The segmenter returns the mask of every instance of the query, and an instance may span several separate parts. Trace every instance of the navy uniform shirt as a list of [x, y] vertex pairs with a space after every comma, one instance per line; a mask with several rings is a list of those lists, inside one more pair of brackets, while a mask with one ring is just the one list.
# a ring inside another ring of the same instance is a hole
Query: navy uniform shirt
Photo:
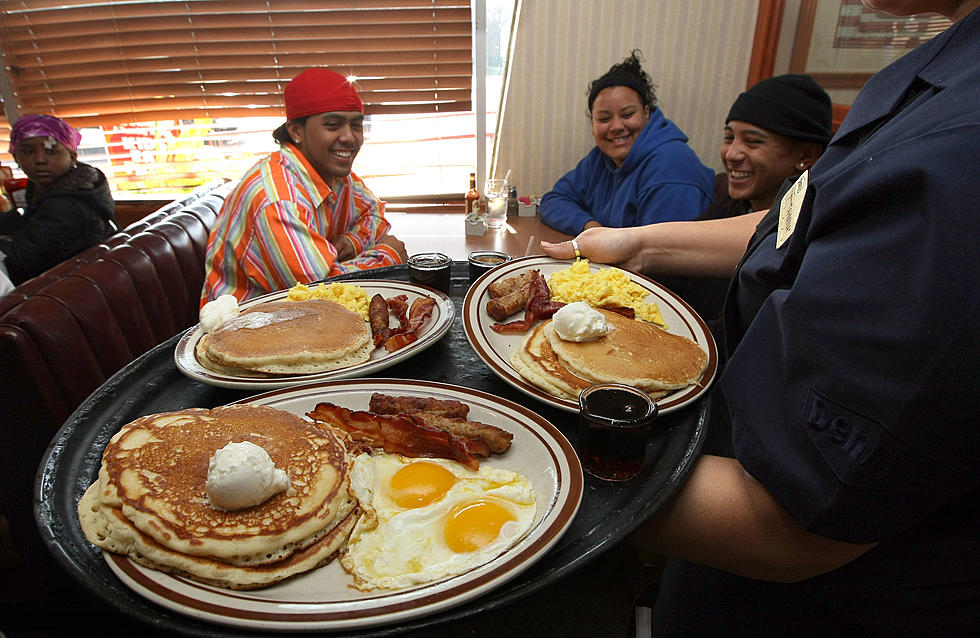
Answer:
[[939, 36], [877, 74], [863, 89], [824, 155], [807, 175], [809, 186], [794, 193], [797, 214], [779, 215], [780, 198], [761, 224], [737, 273], [725, 310], [726, 341], [730, 359], [721, 381], [738, 459], [806, 529], [841, 541], [882, 543], [856, 561], [805, 585], [832, 598], [835, 606], [905, 631], [932, 618], [980, 623], [980, 409], [980, 67], [980, 10], [976, 10]]

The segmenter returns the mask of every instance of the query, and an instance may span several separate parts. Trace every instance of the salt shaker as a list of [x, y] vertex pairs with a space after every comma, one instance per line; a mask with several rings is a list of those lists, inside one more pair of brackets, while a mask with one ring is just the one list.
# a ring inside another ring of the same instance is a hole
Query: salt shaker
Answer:
[[518, 216], [518, 195], [516, 186], [509, 186], [506, 208], [506, 216]]

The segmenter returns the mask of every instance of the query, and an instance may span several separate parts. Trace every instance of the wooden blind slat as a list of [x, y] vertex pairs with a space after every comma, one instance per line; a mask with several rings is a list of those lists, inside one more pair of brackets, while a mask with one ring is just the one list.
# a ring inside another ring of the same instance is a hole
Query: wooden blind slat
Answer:
[[[92, 100], [79, 96], [74, 100], [59, 100], [59, 111], [64, 118], [73, 115], [98, 113], [107, 115], [135, 110], [140, 111], [159, 109], [165, 98], [150, 96], [144, 97], [127, 95], [124, 91], [116, 95], [100, 99], [97, 107], [93, 107]], [[362, 101], [367, 104], [457, 101], [468, 99], [470, 95], [469, 89], [448, 89], [435, 91], [430, 90], [383, 92], [361, 92]], [[213, 95], [203, 99], [197, 95], [185, 95], [183, 96], [166, 96], [165, 103], [175, 110], [194, 108], [202, 105], [208, 108], [228, 108], [242, 105], [242, 96]], [[248, 104], [253, 105], [273, 107], [282, 107], [282, 101], [278, 94], [248, 95]], [[43, 97], [22, 100], [22, 105], [27, 112], [44, 112], [48, 105]]]
[[[282, 109], [264, 108], [252, 109], [240, 107], [224, 109], [192, 109], [176, 111], [171, 109], [140, 112], [141, 122], [168, 121], [178, 119], [183, 120], [203, 118], [283, 117]], [[472, 110], [471, 101], [440, 104], [406, 105], [365, 105], [366, 114], [389, 115], [398, 115], [465, 112]], [[135, 122], [129, 114], [117, 114], [115, 115], [91, 115], [66, 117], [75, 128], [105, 126]]]
[[[36, 24], [47, 24], [65, 21], [75, 22], [101, 19], [108, 14], [120, 20], [175, 15], [187, 15], [193, 17], [205, 15], [233, 16], [245, 13], [254, 13], [276, 15], [294, 13], [336, 13], [352, 10], [352, 0], [322, 0], [290, 1], [242, 0], [157, 2], [153, 1], [97, 4], [87, 0], [31, 0], [29, 7], [19, 0], [0, 0], [0, 10], [12, 18], [32, 21]], [[470, 3], [457, 0], [357, 0], [357, 10], [373, 14], [418, 9], [431, 10], [435, 12], [457, 8], [468, 9]], [[61, 16], [70, 16], [67, 20]]]
[[[99, 47], [95, 46], [71, 49], [51, 49], [32, 54], [5, 53], [10, 65], [27, 68], [49, 60], [54, 64], [64, 64], [73, 58], [85, 61], [123, 59], [157, 59], [162, 68], [174, 68], [167, 63], [179, 53], [192, 57], [251, 55], [258, 53], [267, 53], [271, 55], [309, 52], [313, 43], [308, 40], [289, 40], [277, 41], [273, 52], [267, 43], [252, 41], [233, 40], [225, 42], [196, 42], [192, 40], [169, 42], [165, 42]], [[446, 36], [434, 40], [430, 38], [406, 38], [402, 37], [380, 38], [321, 39], [315, 42], [316, 50], [321, 53], [342, 53], [360, 47], [382, 53], [394, 58], [403, 52], [417, 51], [436, 52], [445, 50], [468, 51], [471, 40], [469, 36]], [[28, 57], [27, 66], [20, 63], [20, 57]]]
[[[151, 37], [154, 33], [165, 35], [190, 29], [201, 35], [244, 32], [249, 29], [262, 30], [266, 37], [273, 29], [278, 37], [289, 37], [292, 30], [328, 29], [347, 30], [355, 27], [383, 33], [387, 30], [422, 32], [425, 28], [452, 29], [464, 28], [470, 24], [470, 11], [462, 9], [450, 9], [437, 12], [416, 10], [393, 12], [372, 12], [294, 13], [218, 15], [197, 16], [192, 18], [180, 15], [166, 15], [122, 20], [118, 19], [101, 19], [66, 21], [67, 15], [56, 22], [37, 23], [33, 20], [17, 26], [14, 20], [7, 21], [7, 37], [13, 43], [26, 43], [67, 38], [77, 39], [81, 22], [88, 43], [92, 38], [118, 34], [122, 37]], [[58, 46], [57, 41], [48, 46]]]
[[[356, 87], [363, 100], [372, 101], [385, 100], [385, 96], [396, 95], [418, 95], [452, 91], [462, 91], [467, 93], [462, 97], [468, 97], [469, 88], [463, 78], [446, 78], [445, 82], [434, 84], [428, 79], [413, 80], [371, 81], [356, 82]], [[114, 101], [136, 99], [159, 99], [167, 97], [191, 97], [200, 100], [200, 92], [189, 85], [171, 85], [128, 87], [119, 85], [101, 88], [99, 94], [99, 104], [104, 105]], [[249, 84], [225, 84], [220, 98], [235, 99], [242, 95], [264, 95], [271, 96], [278, 101], [281, 95], [281, 88], [272, 83], [262, 83], [266, 86], [253, 86]], [[61, 104], [92, 104], [91, 93], [85, 89], [78, 91], [61, 91], [50, 94]], [[37, 103], [45, 98], [40, 95], [22, 97], [22, 105]]]
[[[172, 58], [169, 68], [159, 60], [117, 60], [59, 65], [46, 65], [42, 68], [19, 69], [16, 76], [18, 81], [33, 82], [46, 86], [54, 80], [76, 79], [87, 76], [97, 77], [106, 74], [124, 75], [126, 84], [152, 83], [160, 81], [152, 77], [179, 71], [197, 73], [186, 67], [182, 67], [181, 60], [193, 60], [200, 65], [201, 82], [220, 81], [221, 73], [248, 73], [257, 80], [280, 79], [287, 82], [304, 69], [313, 66], [326, 66], [343, 74], [361, 77], [400, 76], [399, 65], [370, 62], [379, 56], [375, 54], [354, 52], [328, 55], [314, 54], [284, 54], [276, 58], [277, 64], [269, 64], [270, 56], [239, 56], [231, 58]], [[439, 65], [430, 64], [433, 76], [444, 67], [454, 70], [460, 64], [470, 64], [468, 52], [449, 52], [438, 56]], [[410, 66], [432, 61], [434, 55], [424, 52], [404, 52], [403, 61]], [[447, 75], [458, 75], [455, 71]]]
[[[267, 73], [254, 67], [246, 69], [211, 69], [151, 72], [134, 75], [126, 75], [121, 65], [111, 67], [119, 70], [110, 72], [105, 64], [75, 65], [71, 73], [65, 77], [58, 77], [57, 89], [53, 93], [57, 95], [78, 91], [87, 92], [98, 89], [101, 100], [103, 90], [119, 89], [124, 86], [137, 87], [168, 87], [172, 90], [175, 85], [206, 83], [222, 83], [222, 92], [281, 92], [284, 84], [281, 77], [276, 77], [277, 71]], [[472, 67], [470, 63], [456, 63], [404, 65], [386, 65], [374, 71], [373, 67], [359, 66], [359, 70], [368, 70], [367, 77], [376, 78], [376, 74], [385, 73], [385, 78], [358, 80], [358, 88], [366, 87], [374, 90], [396, 88], [421, 88], [431, 86], [434, 78], [441, 87], [448, 82], [454, 85], [461, 82], [468, 85]], [[18, 86], [28, 94], [42, 90], [53, 77], [49, 66], [45, 71], [45, 77], [34, 80], [21, 79]], [[287, 79], [300, 70], [284, 72]]]
[[[469, 21], [456, 21], [421, 25], [408, 23], [368, 24], [299, 26], [254, 26], [235, 28], [208, 28], [178, 20], [168, 20], [168, 24], [160, 24], [155, 28], [122, 32], [110, 30], [85, 32], [85, 48], [99, 49], [134, 48], [164, 44], [175, 46], [194, 44], [199, 46], [220, 45], [225, 42], [250, 43], [254, 48], [268, 50], [272, 36], [276, 39], [276, 48], [282, 42], [348, 41], [362, 39], [368, 41], [375, 39], [415, 37], [431, 41], [435, 38], [468, 37], [470, 30]], [[45, 51], [77, 50], [78, 25], [63, 25], [61, 29], [32, 29], [10, 34], [5, 40], [5, 52], [12, 56], [36, 54], [39, 48]], [[105, 25], [120, 27], [118, 23]]]

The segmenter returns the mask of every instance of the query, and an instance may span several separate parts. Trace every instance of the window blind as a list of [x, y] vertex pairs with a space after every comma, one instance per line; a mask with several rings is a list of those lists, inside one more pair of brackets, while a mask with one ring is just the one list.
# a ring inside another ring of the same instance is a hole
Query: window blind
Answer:
[[305, 68], [322, 65], [354, 78], [368, 115], [471, 111], [472, 40], [470, 2], [457, 0], [192, 0], [180, 1], [0, 0], [0, 45], [17, 114], [48, 113], [67, 119], [75, 128], [133, 122], [283, 115], [282, 91], [287, 82]]

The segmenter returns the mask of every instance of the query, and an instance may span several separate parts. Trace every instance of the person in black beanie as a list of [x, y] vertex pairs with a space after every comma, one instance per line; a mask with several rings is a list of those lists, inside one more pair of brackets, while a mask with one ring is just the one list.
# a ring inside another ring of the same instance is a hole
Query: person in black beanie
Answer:
[[767, 210], [785, 179], [796, 177], [815, 163], [830, 140], [832, 132], [832, 107], [829, 95], [808, 75], [788, 74], [762, 80], [737, 97], [726, 118], [721, 155], [728, 181], [728, 193], [731, 198], [747, 202], [753, 210]]
[[[722, 219], [770, 208], [784, 181], [794, 181], [820, 157], [832, 136], [832, 109], [830, 96], [811, 76], [800, 74], [787, 74], [768, 78], [757, 83], [736, 98], [726, 118], [720, 152], [725, 171], [717, 176], [715, 199], [696, 220]], [[728, 277], [663, 277], [659, 280], [681, 296], [706, 322], [717, 339], [721, 339], [721, 316], [730, 282]], [[720, 405], [714, 408], [703, 448], [708, 452], [728, 456], [733, 454], [727, 429], [715, 424], [721, 413]]]
[[[697, 220], [723, 219], [770, 208], [779, 189], [786, 179], [795, 180], [819, 158], [832, 137], [832, 112], [831, 99], [824, 89], [808, 75], [786, 74], [762, 80], [738, 96], [731, 107], [725, 121], [720, 155], [725, 171], [716, 175], [715, 196], [711, 204], [698, 216]], [[660, 281], [679, 294], [714, 328], [720, 317], [729, 282], [728, 278], [684, 278], [663, 276]]]

